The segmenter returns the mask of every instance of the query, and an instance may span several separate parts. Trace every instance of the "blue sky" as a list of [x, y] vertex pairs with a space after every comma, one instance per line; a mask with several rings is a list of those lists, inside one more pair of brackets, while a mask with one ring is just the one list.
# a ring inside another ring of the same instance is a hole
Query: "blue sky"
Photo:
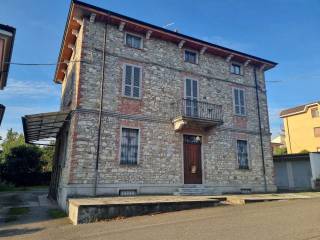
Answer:
[[[174, 22], [169, 28], [178, 30], [182, 33], [277, 62], [280, 65], [266, 73], [271, 128], [273, 133], [279, 132], [281, 121], [278, 115], [281, 109], [297, 105], [319, 100], [320, 86], [320, 0], [270, 0], [266, 1], [246, 0], [204, 0], [200, 1], [190, 0], [99, 0], [86, 0], [86, 2], [157, 25], [162, 26]], [[26, 1], [16, 0], [1, 0], [0, 15], [0, 23], [11, 25], [17, 28], [12, 62], [41, 63], [56, 63], [69, 7], [69, 1], [63, 0], [30, 0]], [[53, 84], [54, 66], [31, 67], [11, 65], [7, 88], [0, 92], [0, 103], [4, 104], [7, 108], [0, 131], [1, 136], [10, 128], [22, 132], [21, 115], [59, 110], [60, 94], [60, 85]]]

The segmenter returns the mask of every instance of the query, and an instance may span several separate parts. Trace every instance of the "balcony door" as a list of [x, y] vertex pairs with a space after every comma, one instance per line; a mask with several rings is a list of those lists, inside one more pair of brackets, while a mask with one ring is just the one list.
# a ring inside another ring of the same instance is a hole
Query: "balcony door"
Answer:
[[186, 79], [185, 82], [185, 100], [184, 98], [185, 114], [187, 116], [194, 117], [198, 117], [198, 92], [199, 94], [198, 81], [196, 80], [190, 79]]

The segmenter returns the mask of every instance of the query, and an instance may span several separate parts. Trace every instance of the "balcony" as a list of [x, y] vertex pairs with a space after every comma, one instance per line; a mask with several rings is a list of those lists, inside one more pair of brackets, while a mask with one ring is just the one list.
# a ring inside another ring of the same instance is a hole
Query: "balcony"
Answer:
[[173, 103], [172, 104], [172, 121], [174, 125], [174, 130], [177, 131], [181, 130], [186, 127], [199, 127], [205, 129], [218, 125], [223, 123], [222, 119], [223, 117], [222, 110], [222, 106], [202, 101], [187, 99], [182, 99], [178, 101]]

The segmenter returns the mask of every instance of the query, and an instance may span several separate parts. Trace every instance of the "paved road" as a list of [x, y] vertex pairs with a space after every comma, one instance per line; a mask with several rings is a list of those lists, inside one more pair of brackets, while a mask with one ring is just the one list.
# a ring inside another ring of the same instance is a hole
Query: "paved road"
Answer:
[[0, 234], [6, 239], [49, 239], [59, 240], [74, 239], [80, 240], [83, 239], [115, 239], [119, 240], [124, 239], [136, 240], [169, 239], [182, 240], [195, 239], [221, 239], [225, 240], [234, 239], [258, 240], [270, 239], [293, 240], [297, 239], [302, 240], [311, 240], [320, 239], [320, 198], [310, 199], [248, 204], [243, 206], [227, 206], [160, 214], [151, 216], [145, 216], [74, 226], [69, 223], [67, 219], [49, 220], [37, 222], [16, 224], [4, 226], [0, 227]]

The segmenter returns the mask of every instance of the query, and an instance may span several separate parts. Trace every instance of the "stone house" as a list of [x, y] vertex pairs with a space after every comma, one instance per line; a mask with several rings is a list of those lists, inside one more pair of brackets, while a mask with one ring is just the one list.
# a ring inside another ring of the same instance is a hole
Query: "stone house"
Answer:
[[176, 192], [183, 194], [196, 194], [250, 191], [275, 191], [272, 159], [264, 72], [274, 67], [276, 63], [187, 36], [78, 1], [72, 1], [62, 43], [54, 81], [62, 85], [61, 109], [59, 112], [28, 115], [23, 118], [25, 135], [28, 142], [33, 142], [50, 137], [56, 137], [56, 158], [50, 191], [50, 195], [58, 200], [61, 207], [66, 208], [68, 197], [110, 195], [157, 194], [172, 194]]

